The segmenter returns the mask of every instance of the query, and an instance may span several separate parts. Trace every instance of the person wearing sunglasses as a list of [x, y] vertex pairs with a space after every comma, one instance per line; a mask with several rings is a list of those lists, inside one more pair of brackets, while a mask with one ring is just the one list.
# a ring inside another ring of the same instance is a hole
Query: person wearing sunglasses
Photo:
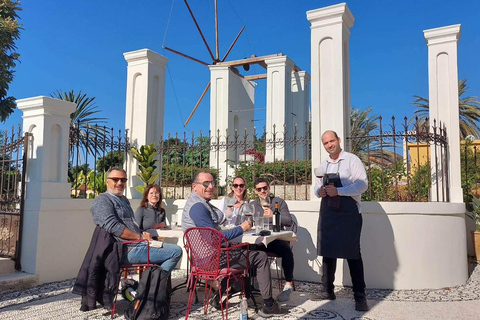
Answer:
[[[223, 212], [218, 208], [209, 203], [213, 196], [214, 184], [213, 176], [208, 172], [201, 171], [195, 174], [192, 184], [192, 192], [186, 202], [182, 215], [182, 221], [181, 225], [184, 232], [189, 228], [198, 227], [204, 227], [218, 229], [225, 237], [229, 241], [241, 235], [245, 232], [251, 229], [252, 225], [251, 221], [245, 221], [232, 229], [224, 230], [220, 227], [225, 219]], [[258, 314], [264, 318], [285, 314], [287, 311], [279, 306], [272, 296], [270, 267], [267, 254], [262, 251], [250, 250], [248, 262], [249, 267], [256, 270], [259, 287], [264, 303]], [[235, 264], [245, 267], [247, 263], [245, 250], [230, 251], [230, 266], [235, 268]]]
[[[125, 169], [114, 167], [108, 170], [106, 181], [107, 187], [107, 191], [98, 196], [91, 208], [94, 223], [104, 229], [120, 242], [144, 239], [153, 240], [151, 234], [141, 230], [134, 220], [134, 213], [127, 198], [123, 195], [126, 185], [127, 179]], [[183, 252], [181, 247], [175, 244], [164, 243], [162, 248], [150, 246], [149, 251], [150, 262], [159, 265], [169, 274], [174, 269], [181, 257]], [[126, 252], [123, 256], [123, 262], [128, 263], [147, 263], [147, 246], [146, 242], [140, 242], [135, 244], [127, 245]]]
[[[255, 207], [255, 215], [262, 213], [264, 217], [268, 217], [273, 219], [273, 212], [275, 203], [278, 203], [281, 220], [281, 229], [289, 230], [293, 230], [294, 226], [294, 223], [287, 204], [283, 199], [270, 195], [270, 185], [268, 180], [264, 178], [258, 178], [254, 183], [254, 193], [260, 198], [252, 202]], [[289, 300], [290, 295], [293, 290], [294, 270], [294, 258], [292, 249], [290, 243], [287, 241], [277, 239], [269, 243], [267, 247], [263, 246], [257, 246], [258, 250], [262, 250], [273, 253], [282, 258], [282, 267], [285, 277], [285, 285], [282, 292], [277, 296], [277, 300], [283, 302]]]
[[141, 230], [156, 229], [161, 229], [165, 228], [166, 214], [165, 210], [162, 206], [162, 200], [163, 200], [161, 187], [155, 184], [147, 186], [144, 191], [142, 199], [139, 206], [135, 212], [134, 216], [137, 224]]
[[244, 178], [237, 175], [233, 180], [231, 191], [227, 196], [221, 199], [218, 206], [224, 213], [226, 220], [224, 224], [227, 226], [232, 225], [238, 225], [242, 223], [241, 219], [243, 211], [244, 213], [245, 206], [248, 202], [247, 189]]

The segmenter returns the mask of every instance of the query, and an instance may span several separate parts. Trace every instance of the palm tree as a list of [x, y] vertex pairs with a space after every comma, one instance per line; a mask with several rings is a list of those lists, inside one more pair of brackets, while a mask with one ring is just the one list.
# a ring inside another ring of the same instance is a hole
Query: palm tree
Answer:
[[366, 164], [373, 162], [386, 165], [393, 162], [394, 153], [386, 149], [393, 146], [392, 144], [380, 140], [373, 133], [379, 129], [381, 117], [377, 114], [370, 115], [372, 108], [371, 106], [363, 111], [359, 109], [351, 109], [351, 142], [351, 152], [355, 154]]
[[[88, 97], [80, 91], [76, 93], [72, 90], [68, 92], [58, 90], [51, 95], [51, 97], [66, 101], [72, 102], [76, 104], [76, 109], [70, 116], [71, 121], [70, 136], [70, 157], [73, 158], [73, 151], [76, 146], [88, 153], [92, 154], [95, 152], [99, 153], [103, 151], [103, 144], [99, 143], [95, 144], [94, 142], [102, 141], [110, 136], [106, 127], [97, 125], [100, 123], [107, 123], [106, 118], [94, 116], [101, 111], [94, 103], [95, 97]], [[91, 123], [95, 123], [95, 125], [90, 125]]]
[[[480, 102], [477, 96], [472, 96], [461, 98], [461, 96], [469, 89], [466, 86], [467, 79], [461, 79], [458, 83], [459, 105], [460, 127], [460, 138], [465, 139], [468, 135], [472, 135], [476, 137], [480, 137], [480, 128], [478, 124], [480, 119]], [[414, 111], [415, 117], [411, 121], [417, 118], [419, 123], [428, 126], [429, 108], [429, 99], [416, 95], [414, 95], [415, 100], [411, 103], [420, 108]]]

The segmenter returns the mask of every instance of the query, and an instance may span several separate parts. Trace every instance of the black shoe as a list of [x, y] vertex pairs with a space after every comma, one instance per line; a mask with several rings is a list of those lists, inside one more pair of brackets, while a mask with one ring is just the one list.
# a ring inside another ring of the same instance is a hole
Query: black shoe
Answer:
[[264, 318], [268, 318], [273, 316], [282, 315], [287, 313], [287, 310], [281, 308], [275, 301], [272, 306], [269, 307], [264, 304], [261, 310], [258, 311], [258, 315], [259, 315]]
[[220, 296], [218, 292], [216, 292], [212, 297], [210, 300], [209, 305], [218, 310], [221, 310]]
[[336, 298], [336, 296], [334, 292], [321, 291], [317, 293], [313, 293], [310, 297], [310, 300], [314, 301], [331, 300], [335, 300]]
[[365, 296], [361, 297], [355, 297], [355, 310], [358, 311], [369, 311], [369, 307], [366, 300]]

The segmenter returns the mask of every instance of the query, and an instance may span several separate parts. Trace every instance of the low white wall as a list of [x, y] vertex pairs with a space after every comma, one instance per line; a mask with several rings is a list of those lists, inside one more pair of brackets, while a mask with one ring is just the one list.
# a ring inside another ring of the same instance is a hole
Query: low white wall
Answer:
[[[403, 289], [431, 289], [464, 284], [468, 278], [467, 253], [467, 240], [465, 225], [464, 205], [448, 203], [387, 203], [367, 202], [362, 204], [363, 214], [363, 228], [361, 242], [367, 287], [372, 288]], [[40, 283], [59, 281], [76, 277], [78, 271], [88, 247], [94, 227], [89, 209], [94, 200], [68, 199], [67, 200], [43, 200], [38, 220], [37, 243], [28, 240], [35, 238], [35, 228], [30, 224], [35, 223], [35, 211], [26, 207], [25, 215], [32, 219], [25, 219], [25, 230], [30, 230], [32, 238], [27, 231], [24, 235], [24, 254], [31, 256], [22, 260], [23, 271], [38, 275]], [[287, 201], [291, 212], [298, 223], [298, 240], [294, 247], [295, 261], [295, 278], [300, 280], [320, 282], [321, 258], [316, 255], [317, 227], [320, 201]], [[166, 200], [167, 218], [174, 224], [181, 221], [181, 213], [186, 200]], [[347, 264], [339, 260], [336, 277], [336, 284], [351, 285]], [[186, 260], [184, 255], [179, 267], [185, 268]], [[136, 208], [140, 200], [132, 200], [132, 207]], [[182, 240], [180, 236], [176, 243], [182, 246]], [[219, 200], [212, 200], [213, 205], [217, 204]]]

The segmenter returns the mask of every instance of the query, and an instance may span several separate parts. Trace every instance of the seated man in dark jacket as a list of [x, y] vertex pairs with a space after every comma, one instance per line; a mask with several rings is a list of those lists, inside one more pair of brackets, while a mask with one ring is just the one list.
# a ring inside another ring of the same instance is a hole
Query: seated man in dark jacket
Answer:
[[[150, 241], [153, 240], [150, 233], [141, 231], [134, 221], [134, 213], [127, 198], [123, 194], [127, 182], [126, 173], [122, 168], [113, 168], [109, 169], [106, 182], [107, 186], [107, 191], [99, 195], [92, 206], [91, 211], [94, 223], [106, 231], [119, 243], [130, 240], [136, 240], [145, 239]], [[182, 256], [182, 248], [175, 244], [163, 243], [163, 248], [149, 246], [149, 259], [150, 263], [157, 264], [161, 266], [169, 275]], [[122, 249], [123, 253], [121, 263], [147, 263], [147, 242], [141, 242], [137, 244], [129, 245]]]

